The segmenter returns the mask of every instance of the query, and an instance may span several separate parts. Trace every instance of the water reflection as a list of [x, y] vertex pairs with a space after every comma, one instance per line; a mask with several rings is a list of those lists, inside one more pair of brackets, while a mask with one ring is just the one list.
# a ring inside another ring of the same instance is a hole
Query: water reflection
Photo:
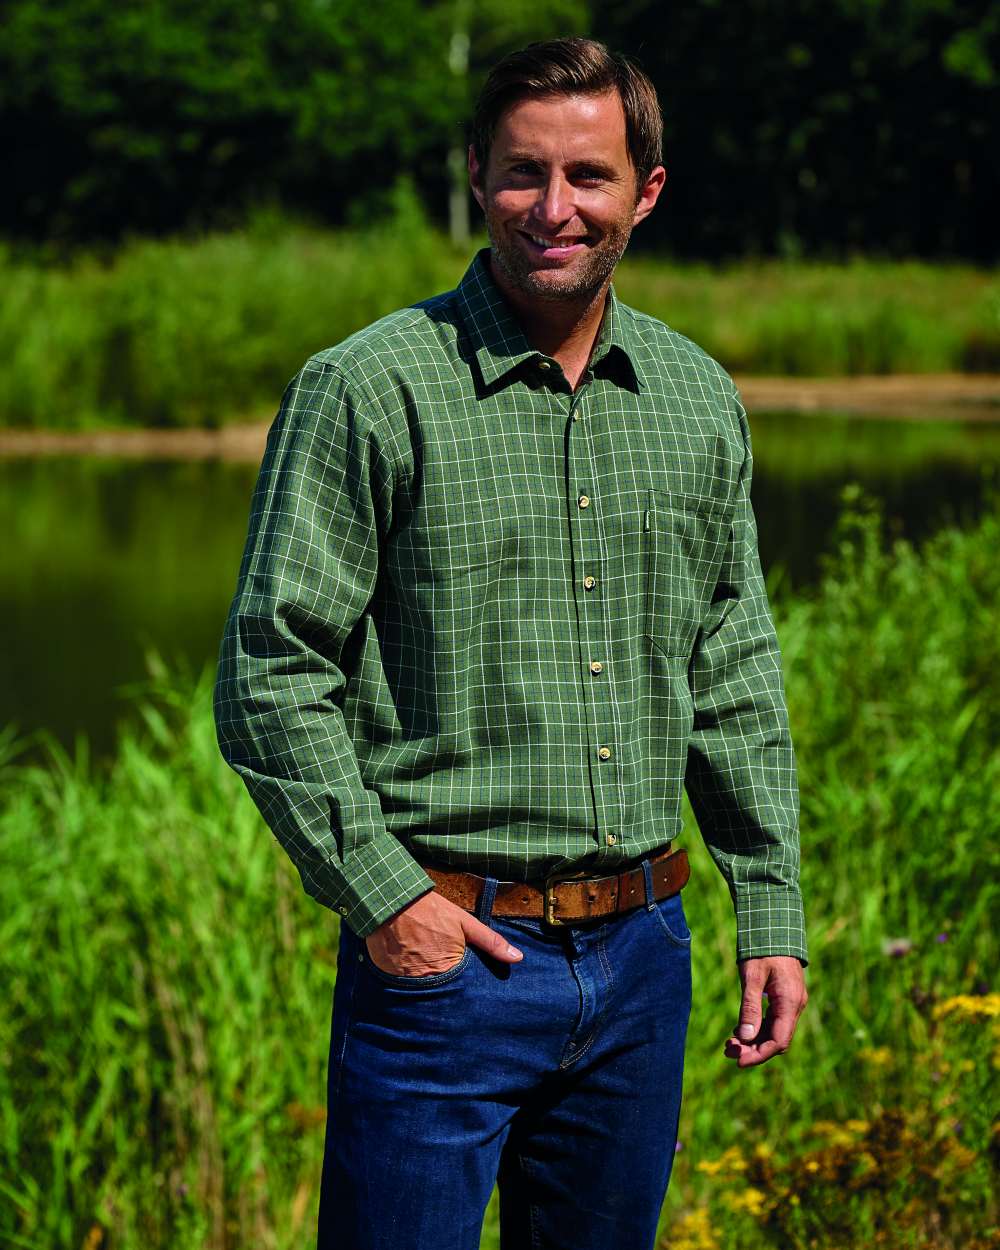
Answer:
[[[255, 465], [60, 459], [0, 462], [0, 523], [9, 540], [0, 549], [0, 581], [5, 609], [0, 616], [0, 721], [15, 721], [23, 732], [46, 727], [69, 745], [77, 733], [88, 733], [97, 755], [110, 751], [128, 684], [145, 678], [147, 649], [153, 648], [171, 664], [196, 669], [214, 661], [244, 542]], [[892, 531], [920, 540], [946, 521], [969, 522], [981, 508], [986, 486], [1000, 462], [1000, 425], [945, 422], [910, 423], [847, 418], [754, 414], [755, 471], [753, 493], [765, 569], [783, 568], [782, 589], [801, 588], [814, 578], [838, 511], [838, 496], [846, 481], [857, 481], [882, 501]]]

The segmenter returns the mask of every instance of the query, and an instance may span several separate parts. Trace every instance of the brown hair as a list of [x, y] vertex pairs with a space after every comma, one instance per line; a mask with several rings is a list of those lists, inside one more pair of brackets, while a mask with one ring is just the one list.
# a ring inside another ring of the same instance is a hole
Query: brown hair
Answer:
[[504, 57], [490, 71], [477, 100], [472, 121], [472, 142], [477, 160], [485, 167], [497, 124], [505, 111], [523, 98], [580, 94], [598, 94], [615, 89], [621, 100], [625, 118], [628, 154], [637, 174], [637, 186], [642, 187], [652, 169], [662, 162], [662, 117], [655, 88], [647, 75], [623, 55], [611, 52], [603, 43], [580, 37], [571, 37], [532, 43]]

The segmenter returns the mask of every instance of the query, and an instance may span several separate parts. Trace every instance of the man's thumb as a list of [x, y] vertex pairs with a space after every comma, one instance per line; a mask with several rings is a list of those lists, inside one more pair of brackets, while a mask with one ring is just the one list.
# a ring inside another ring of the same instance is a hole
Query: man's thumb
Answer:
[[501, 934], [470, 915], [463, 920], [463, 927], [467, 943], [478, 947], [494, 958], [507, 962], [515, 962], [523, 958], [523, 952], [508, 943]]

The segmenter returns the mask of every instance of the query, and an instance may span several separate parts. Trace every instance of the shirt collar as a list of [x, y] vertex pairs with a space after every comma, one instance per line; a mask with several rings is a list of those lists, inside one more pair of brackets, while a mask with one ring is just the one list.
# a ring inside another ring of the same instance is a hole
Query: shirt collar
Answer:
[[[490, 388], [503, 377], [508, 382], [516, 369], [527, 361], [543, 359], [542, 354], [530, 346], [519, 323], [493, 280], [489, 267], [489, 248], [483, 248], [474, 257], [457, 288], [459, 307], [484, 383]], [[630, 323], [612, 285], [590, 367], [639, 390], [641, 381], [637, 365], [637, 345], [629, 333]]]

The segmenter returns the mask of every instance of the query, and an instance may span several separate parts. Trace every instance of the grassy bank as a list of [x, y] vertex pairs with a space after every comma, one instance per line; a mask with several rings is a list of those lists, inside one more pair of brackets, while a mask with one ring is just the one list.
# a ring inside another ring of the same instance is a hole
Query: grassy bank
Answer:
[[[472, 252], [457, 252], [404, 202], [394, 220], [368, 232], [330, 234], [273, 222], [251, 230], [192, 241], [135, 242], [109, 259], [83, 256], [63, 267], [29, 266], [0, 254], [0, 425], [45, 428], [83, 428], [104, 425], [216, 425], [232, 419], [272, 415], [285, 383], [308, 355], [339, 340], [384, 313], [450, 287], [459, 279]], [[811, 376], [1000, 368], [1000, 278], [967, 268], [864, 262], [838, 267], [812, 264], [750, 263], [724, 269], [640, 259], [623, 262], [618, 283], [623, 298], [689, 335], [734, 371]]]
[[[979, 1250], [995, 1244], [997, 1214], [991, 1189], [999, 1142], [988, 1095], [1000, 1062], [997, 945], [988, 921], [996, 912], [1000, 707], [998, 638], [1000, 499], [974, 530], [943, 530], [924, 551], [883, 548], [878, 521], [855, 499], [844, 516], [825, 579], [809, 596], [780, 601], [778, 615], [802, 778], [803, 880], [810, 930], [810, 1002], [791, 1053], [759, 1069], [740, 1073], [721, 1056], [739, 999], [729, 898], [694, 830], [687, 834], [694, 873], [688, 892], [696, 981], [679, 1152], [663, 1220], [670, 1250], [841, 1250], [846, 1246]], [[0, 817], [0, 1130], [0, 1242], [25, 1248], [293, 1250], [311, 1237], [322, 1147], [324, 1079], [337, 934], [336, 918], [305, 899], [292, 869], [215, 750], [207, 675], [192, 692], [163, 676], [137, 705], [138, 725], [125, 732], [111, 773], [95, 773], [83, 752], [42, 767], [4, 766]], [[496, 1247], [495, 1211], [491, 1205], [483, 1246]]]

